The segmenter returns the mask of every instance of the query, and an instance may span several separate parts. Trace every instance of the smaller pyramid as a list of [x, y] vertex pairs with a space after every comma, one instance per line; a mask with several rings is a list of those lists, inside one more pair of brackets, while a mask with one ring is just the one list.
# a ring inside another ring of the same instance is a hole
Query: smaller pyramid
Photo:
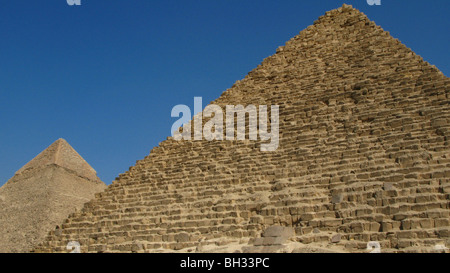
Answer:
[[106, 186], [97, 176], [96, 171], [63, 139], [59, 139], [52, 144], [23, 167], [0, 189], [0, 252], [27, 252], [43, 240], [49, 231], [62, 224], [64, 219], [77, 210], [82, 208], [83, 204], [94, 198], [95, 193], [102, 191]]

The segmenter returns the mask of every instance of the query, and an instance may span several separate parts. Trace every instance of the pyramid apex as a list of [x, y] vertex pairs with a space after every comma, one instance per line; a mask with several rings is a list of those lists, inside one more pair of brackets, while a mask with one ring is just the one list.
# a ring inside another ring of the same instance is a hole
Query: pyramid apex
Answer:
[[354, 9], [352, 5], [349, 5], [344, 3], [342, 6], [342, 8], [350, 9]]
[[64, 168], [68, 170], [73, 171], [78, 175], [95, 181], [99, 180], [95, 171], [75, 150], [65, 139], [59, 138], [24, 166], [17, 171], [15, 175], [19, 175], [23, 173], [23, 172], [41, 169], [50, 165], [56, 165]]
[[343, 4], [342, 6], [332, 10], [325, 12], [325, 14], [319, 17], [314, 23], [314, 25], [320, 24], [326, 22], [331, 19], [341, 18], [346, 17], [350, 17], [346, 19], [348, 19], [351, 17], [360, 17], [369, 20], [365, 14], [351, 5]]
[[355, 8], [351, 5], [345, 4], [345, 3], [340, 7], [338, 8], [327, 12], [327, 14], [329, 13], [336, 12], [340, 14], [349, 12], [353, 12], [362, 13], [361, 11]]
[[69, 145], [67, 141], [65, 139], [61, 138], [58, 139], [52, 143], [49, 147], [53, 146], [51, 145], [55, 145], [68, 144]]

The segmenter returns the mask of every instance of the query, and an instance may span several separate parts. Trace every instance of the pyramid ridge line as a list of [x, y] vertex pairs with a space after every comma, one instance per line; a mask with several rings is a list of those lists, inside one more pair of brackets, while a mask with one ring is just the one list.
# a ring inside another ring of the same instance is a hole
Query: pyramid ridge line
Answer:
[[58, 162], [59, 156], [60, 151], [61, 151], [63, 140], [59, 139], [55, 142], [57, 143], [57, 148], [54, 154], [54, 161], [55, 163]]

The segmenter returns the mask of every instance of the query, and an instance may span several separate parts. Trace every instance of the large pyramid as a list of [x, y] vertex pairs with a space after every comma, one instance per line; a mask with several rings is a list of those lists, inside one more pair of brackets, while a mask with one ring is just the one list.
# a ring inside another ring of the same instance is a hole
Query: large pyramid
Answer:
[[[364, 252], [370, 241], [377, 241], [385, 252], [431, 251], [437, 246], [450, 245], [449, 195], [450, 191], [449, 106], [450, 79], [350, 5], [330, 11], [279, 49], [213, 103], [225, 109], [226, 105], [279, 105], [279, 148], [269, 153], [260, 150], [262, 141], [179, 141], [169, 138], [151, 151], [150, 155], [139, 161], [80, 211], [71, 215], [57, 232], [52, 232], [36, 251], [47, 252], [65, 252], [68, 241], [79, 241], [82, 252], [240, 251], [302, 251], [310, 246], [349, 252]], [[293, 244], [297, 249], [282, 247]]]
[[77, 209], [81, 209], [83, 204], [94, 198], [94, 194], [104, 189], [106, 185], [98, 178], [94, 169], [63, 139], [59, 139], [42, 152], [17, 172], [5, 185], [0, 188], [0, 252], [30, 252], [38, 243], [43, 241], [46, 235]]

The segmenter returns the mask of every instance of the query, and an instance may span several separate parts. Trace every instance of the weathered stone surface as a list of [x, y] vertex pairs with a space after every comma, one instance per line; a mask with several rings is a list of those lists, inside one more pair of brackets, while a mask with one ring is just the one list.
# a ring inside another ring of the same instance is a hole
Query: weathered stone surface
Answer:
[[396, 189], [395, 188], [395, 183], [387, 182], [385, 183], [384, 184], [384, 190], [388, 191]]
[[[151, 151], [147, 157], [139, 161], [78, 213], [69, 217], [61, 229], [61, 235], [52, 234], [35, 250], [46, 252], [64, 252], [68, 238], [79, 241], [84, 253], [94, 244], [104, 244], [109, 252], [132, 251], [131, 243], [137, 238], [146, 238], [146, 251], [184, 251], [197, 248], [199, 240], [214, 245], [219, 249], [242, 239], [258, 238], [267, 227], [275, 225], [295, 228], [295, 237], [291, 241], [328, 247], [332, 234], [341, 233], [341, 242], [330, 247], [343, 247], [345, 251], [365, 252], [368, 241], [379, 240], [384, 252], [411, 251], [411, 239], [416, 251], [424, 251], [432, 238], [446, 242], [449, 238], [445, 230], [448, 226], [449, 197], [448, 193], [450, 157], [448, 144], [450, 79], [350, 5], [328, 12], [294, 38], [213, 102], [225, 109], [225, 105], [280, 105], [279, 148], [273, 152], [261, 152], [262, 141], [179, 141], [169, 138]], [[285, 251], [286, 245], [264, 246], [264, 237], [244, 251]], [[100, 226], [102, 234], [95, 243], [90, 241], [98, 232]], [[123, 243], [105, 240], [123, 236]], [[182, 233], [190, 234], [181, 242], [176, 235]]]
[[263, 245], [267, 246], [276, 245], [282, 245], [286, 240], [286, 238], [284, 237], [265, 237], [263, 241]]
[[55, 236], [62, 236], [64, 221], [70, 214], [82, 208], [83, 204], [94, 198], [94, 194], [103, 190], [106, 186], [97, 176], [95, 171], [64, 139], [59, 139], [22, 168], [4, 185], [0, 189], [0, 195], [2, 202], [0, 202], [0, 252], [29, 252], [39, 243], [43, 241], [46, 235], [57, 226], [54, 232]]
[[272, 226], [264, 230], [263, 237], [281, 237], [286, 239], [291, 237], [294, 235], [294, 231], [292, 227]]
[[331, 243], [339, 243], [341, 240], [341, 235], [339, 234], [334, 235], [331, 239]]
[[331, 202], [335, 204], [340, 203], [343, 201], [343, 195], [341, 194], [336, 195], [332, 196]]

